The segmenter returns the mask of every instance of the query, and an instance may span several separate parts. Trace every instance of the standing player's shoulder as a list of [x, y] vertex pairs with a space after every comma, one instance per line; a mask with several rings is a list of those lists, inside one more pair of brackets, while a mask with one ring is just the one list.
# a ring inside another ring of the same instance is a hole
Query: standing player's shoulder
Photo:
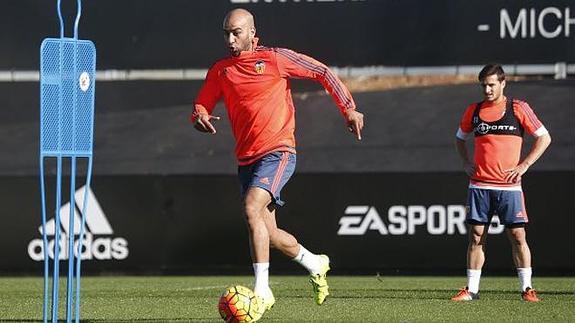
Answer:
[[512, 98], [513, 102], [513, 106], [515, 107], [516, 106], [529, 106], [529, 104], [525, 101], [520, 99], [514, 98]]
[[483, 102], [481, 101], [479, 102], [475, 102], [468, 104], [466, 108], [465, 109], [465, 113], [471, 113]]
[[530, 105], [525, 101], [520, 99], [513, 98], [513, 108], [515, 112], [519, 111], [521, 112], [525, 112], [532, 111], [532, 109]]

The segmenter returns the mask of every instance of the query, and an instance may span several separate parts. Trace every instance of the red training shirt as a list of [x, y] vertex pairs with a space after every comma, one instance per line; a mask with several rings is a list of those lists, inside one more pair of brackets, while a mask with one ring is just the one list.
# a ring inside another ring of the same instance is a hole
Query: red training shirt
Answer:
[[311, 79], [320, 82], [331, 96], [343, 115], [349, 109], [355, 109], [355, 104], [348, 90], [331, 70], [323, 64], [305, 55], [286, 49], [255, 46], [255, 50], [241, 52], [239, 56], [225, 58], [218, 61], [209, 69], [204, 83], [195, 101], [195, 110], [191, 118], [194, 123], [199, 113], [211, 114], [217, 102], [223, 98], [236, 142], [235, 152], [240, 166], [250, 164], [268, 153], [276, 151], [289, 151], [295, 153], [295, 110], [291, 94], [289, 78], [298, 78]]
[[[520, 161], [521, 148], [523, 140], [521, 137], [512, 135], [503, 135], [489, 134], [487, 135], [475, 137], [474, 160], [476, 168], [475, 174], [470, 178], [470, 187], [474, 187], [490, 189], [503, 189], [520, 190], [520, 183], [508, 183], [505, 179], [505, 171], [512, 169], [517, 166]], [[520, 125], [530, 134], [537, 137], [547, 134], [548, 132], [531, 108], [526, 102], [519, 100], [513, 100], [513, 111]], [[501, 102], [497, 104], [487, 102], [483, 102], [480, 107], [479, 114], [480, 118], [488, 122], [493, 122], [502, 118], [506, 110], [507, 98]], [[471, 104], [466, 110], [461, 120], [457, 136], [459, 139], [466, 140], [473, 131], [472, 119], [476, 104]]]

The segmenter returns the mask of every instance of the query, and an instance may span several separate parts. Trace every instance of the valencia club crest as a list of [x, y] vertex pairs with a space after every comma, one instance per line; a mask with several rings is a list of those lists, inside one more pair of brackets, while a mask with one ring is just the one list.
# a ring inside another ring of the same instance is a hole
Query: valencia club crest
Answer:
[[259, 60], [255, 63], [254, 68], [255, 66], [255, 71], [259, 74], [263, 74], [265, 70], [265, 62], [261, 60]]

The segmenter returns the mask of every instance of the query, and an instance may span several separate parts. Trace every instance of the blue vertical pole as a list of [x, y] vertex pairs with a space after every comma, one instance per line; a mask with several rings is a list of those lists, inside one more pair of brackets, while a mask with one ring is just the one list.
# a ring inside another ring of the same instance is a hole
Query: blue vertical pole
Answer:
[[70, 204], [68, 238], [68, 265], [67, 288], [67, 299], [66, 303], [67, 307], [66, 318], [67, 318], [67, 322], [71, 322], [72, 312], [72, 296], [73, 292], [74, 266], [74, 237], [75, 209], [76, 209], [74, 200], [75, 190], [76, 164], [76, 157], [72, 155], [71, 160], [70, 183]]
[[76, 264], [76, 273], [77, 277], [76, 284], [76, 291], [75, 304], [76, 308], [75, 313], [75, 322], [79, 323], [80, 313], [80, 306], [81, 274], [81, 265], [82, 243], [84, 237], [86, 217], [88, 194], [89, 188], [91, 184], [92, 172], [92, 157], [91, 154], [88, 158], [88, 165], [86, 183], [84, 190], [84, 198], [82, 204], [82, 217], [79, 236], [79, 241], [77, 253]]
[[58, 308], [59, 286], [59, 272], [60, 250], [59, 246], [60, 242], [60, 234], [61, 230], [60, 215], [61, 193], [62, 171], [62, 157], [60, 154], [57, 158], [57, 180], [56, 205], [55, 220], [54, 259], [53, 274], [52, 307], [52, 319], [53, 323], [57, 323], [58, 319]]
[[44, 166], [44, 157], [42, 154], [40, 157], [40, 176], [41, 192], [42, 214], [42, 230], [43, 244], [44, 266], [44, 286], [43, 309], [43, 322], [47, 323], [48, 317], [49, 281], [49, 262], [48, 241], [46, 227], [46, 208], [45, 189]]

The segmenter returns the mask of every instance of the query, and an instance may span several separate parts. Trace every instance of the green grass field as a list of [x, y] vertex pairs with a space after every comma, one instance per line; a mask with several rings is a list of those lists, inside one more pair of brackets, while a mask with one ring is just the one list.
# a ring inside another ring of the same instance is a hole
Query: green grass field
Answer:
[[[277, 301], [273, 309], [265, 313], [261, 322], [490, 322], [575, 322], [575, 278], [536, 278], [535, 283], [542, 302], [534, 304], [522, 302], [517, 290], [518, 280], [513, 277], [483, 277], [481, 285], [481, 300], [467, 303], [455, 303], [448, 300], [465, 281], [464, 277], [415, 277], [335, 276], [329, 277], [331, 296], [324, 305], [318, 306], [313, 302], [311, 289], [305, 276], [271, 276], [271, 282]], [[86, 277], [82, 279], [82, 322], [221, 322], [217, 309], [217, 302], [220, 294], [227, 285], [243, 284], [250, 287], [252, 278], [246, 276], [190, 277]], [[0, 278], [0, 321], [17, 322], [34, 322], [41, 320], [42, 278]]]

